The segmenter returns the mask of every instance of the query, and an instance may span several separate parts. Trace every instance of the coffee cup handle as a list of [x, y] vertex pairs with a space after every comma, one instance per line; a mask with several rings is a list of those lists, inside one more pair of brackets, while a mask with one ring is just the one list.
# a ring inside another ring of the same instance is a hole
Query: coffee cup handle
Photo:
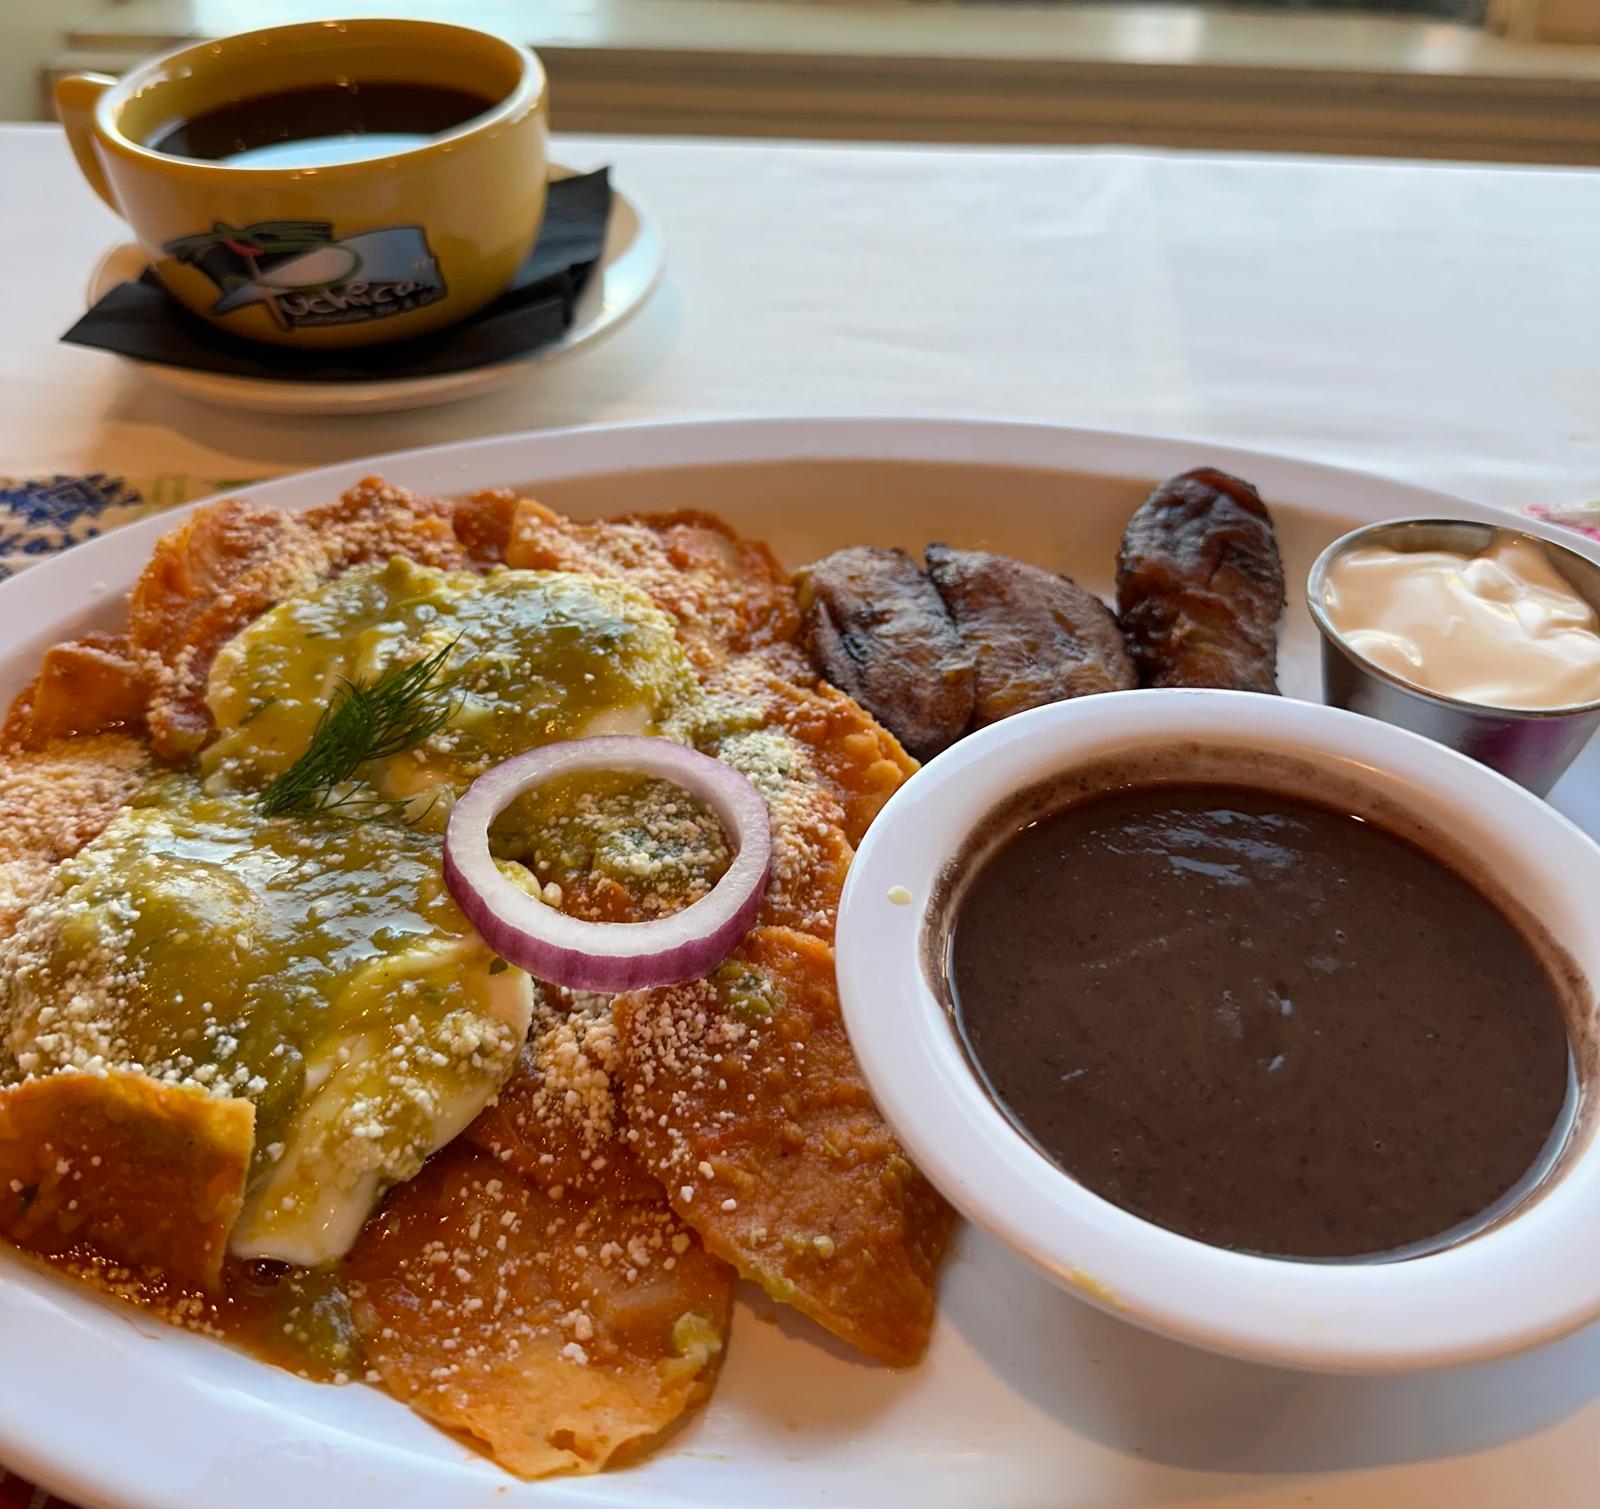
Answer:
[[113, 211], [121, 215], [122, 211], [114, 197], [94, 144], [93, 117], [96, 104], [105, 91], [116, 84], [116, 79], [102, 74], [84, 73], [67, 76], [57, 82], [54, 89], [55, 108], [80, 171], [91, 187]]

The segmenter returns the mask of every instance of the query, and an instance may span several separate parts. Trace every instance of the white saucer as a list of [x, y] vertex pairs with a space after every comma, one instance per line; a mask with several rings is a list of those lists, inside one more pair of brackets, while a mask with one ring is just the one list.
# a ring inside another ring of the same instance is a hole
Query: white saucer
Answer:
[[[659, 222], [644, 207], [613, 186], [610, 220], [603, 255], [576, 303], [572, 324], [561, 339], [512, 359], [462, 371], [396, 379], [343, 382], [311, 382], [213, 373], [152, 363], [136, 363], [143, 376], [188, 396], [235, 409], [293, 415], [332, 415], [387, 412], [438, 405], [496, 390], [514, 381], [529, 368], [551, 362], [610, 333], [634, 315], [658, 285], [665, 267], [665, 241]], [[131, 242], [108, 249], [94, 268], [86, 291], [90, 307], [119, 283], [136, 280], [148, 264], [143, 250]], [[577, 170], [551, 164], [552, 178], [571, 177]]]

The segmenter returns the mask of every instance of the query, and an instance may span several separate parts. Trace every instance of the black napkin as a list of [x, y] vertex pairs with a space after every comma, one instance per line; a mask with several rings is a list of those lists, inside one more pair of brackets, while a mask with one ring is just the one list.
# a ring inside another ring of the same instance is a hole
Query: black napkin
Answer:
[[168, 296], [148, 269], [139, 281], [117, 285], [60, 338], [65, 342], [107, 350], [135, 359], [212, 372], [291, 381], [367, 381], [449, 373], [500, 362], [562, 337], [572, 321], [574, 304], [602, 253], [612, 199], [607, 168], [551, 182], [538, 241], [508, 290], [486, 308], [453, 327], [407, 340], [352, 350], [318, 352], [280, 348], [239, 339], [198, 318]]

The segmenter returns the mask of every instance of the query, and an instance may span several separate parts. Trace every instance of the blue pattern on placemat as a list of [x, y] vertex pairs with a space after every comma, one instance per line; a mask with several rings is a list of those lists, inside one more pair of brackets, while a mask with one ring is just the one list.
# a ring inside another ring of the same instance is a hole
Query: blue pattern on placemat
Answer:
[[133, 478], [98, 471], [94, 473], [21, 476], [0, 475], [0, 580], [66, 548], [142, 518], [177, 507], [202, 497], [248, 487], [251, 479], [206, 477], [180, 472], [151, 473]]
[[0, 580], [35, 560], [92, 537], [145, 511], [143, 494], [125, 479], [100, 472], [76, 476], [68, 475], [23, 479], [0, 479]]

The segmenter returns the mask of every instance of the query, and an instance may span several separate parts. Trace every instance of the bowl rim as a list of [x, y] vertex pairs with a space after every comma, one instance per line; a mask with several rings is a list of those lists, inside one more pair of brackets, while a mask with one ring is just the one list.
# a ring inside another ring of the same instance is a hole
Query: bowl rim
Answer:
[[[1600, 981], [1600, 924], [1577, 905], [1584, 872], [1600, 883], [1600, 847], [1537, 797], [1485, 766], [1412, 732], [1326, 705], [1245, 692], [1165, 689], [1102, 694], [1032, 710], [973, 734], [933, 760], [896, 792], [869, 829], [852, 864], [840, 905], [836, 944], [839, 987], [848, 1033], [877, 1103], [915, 1161], [956, 1208], [1052, 1279], [1100, 1308], [1157, 1332], [1228, 1354], [1303, 1369], [1354, 1372], [1403, 1371], [1487, 1359], [1549, 1341], [1600, 1316], [1600, 1268], [1591, 1258], [1600, 1227], [1600, 1138], [1593, 1135], [1593, 1086], [1580, 1090], [1575, 1151], [1530, 1200], [1485, 1232], [1452, 1247], [1396, 1262], [1311, 1263], [1215, 1248], [1147, 1221], [1084, 1189], [1035, 1147], [985, 1091], [923, 970], [925, 926], [940, 873], [986, 816], [1019, 790], [1111, 755], [1183, 743], [1308, 760], [1447, 831], [1484, 855], [1503, 885], [1541, 919], [1590, 982]], [[1543, 907], [1517, 890], [1523, 884], [1542, 892]]]
[[[1483, 521], [1439, 516], [1413, 516], [1365, 524], [1346, 532], [1322, 549], [1308, 571], [1305, 591], [1307, 608], [1324, 642], [1334, 648], [1362, 672], [1426, 703], [1472, 715], [1544, 721], [1590, 715], [1600, 711], [1600, 695], [1585, 702], [1545, 708], [1510, 706], [1469, 700], [1434, 691], [1378, 665], [1355, 648], [1327, 615], [1324, 599], [1327, 574], [1336, 559], [1387, 534], [1425, 528], [1458, 528], [1489, 532], [1494, 538], [1530, 542], [1548, 553], [1569, 557], [1600, 577], [1600, 563], [1565, 543], [1525, 529]], [[1569, 580], [1570, 584], [1600, 616], [1600, 590], [1591, 595]]]
[[[548, 101], [548, 79], [541, 58], [528, 47], [495, 30], [458, 21], [376, 14], [372, 15], [317, 17], [242, 29], [219, 38], [189, 38], [136, 64], [99, 95], [92, 112], [99, 145], [133, 164], [147, 167], [178, 166], [191, 181], [206, 181], [218, 187], [248, 183], [252, 189], [296, 183], [314, 173], [320, 183], [367, 176], [388, 164], [397, 171], [459, 148], [465, 141], [497, 136]], [[363, 38], [403, 32], [432, 32], [442, 46], [466, 38], [499, 51], [517, 65], [517, 82], [486, 110], [418, 144], [389, 151], [378, 156], [305, 167], [229, 163], [155, 151], [122, 128], [120, 112], [144, 90], [167, 79], [194, 61], [221, 51], [292, 43], [296, 37], [334, 30], [357, 46]]]

